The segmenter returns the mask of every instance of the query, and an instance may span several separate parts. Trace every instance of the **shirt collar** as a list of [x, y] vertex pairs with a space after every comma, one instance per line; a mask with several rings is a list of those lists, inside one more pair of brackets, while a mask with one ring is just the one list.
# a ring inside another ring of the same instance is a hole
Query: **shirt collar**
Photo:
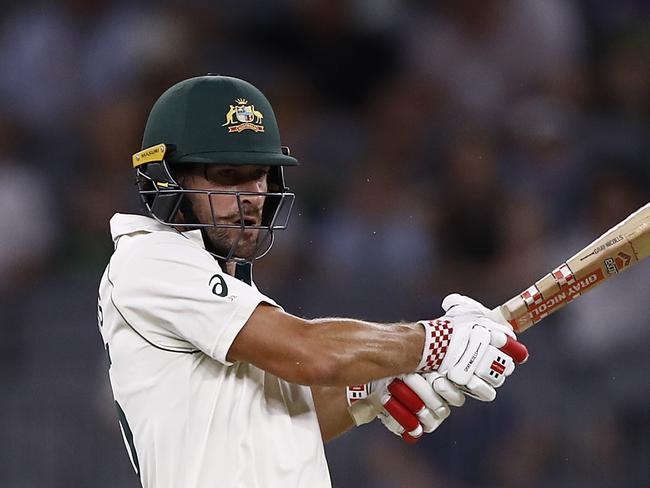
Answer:
[[168, 232], [181, 234], [205, 250], [205, 246], [201, 232], [199, 229], [184, 232], [180, 232], [171, 226], [163, 224], [150, 217], [139, 215], [123, 214], [117, 213], [110, 219], [110, 228], [113, 241], [116, 242], [121, 236], [139, 233]]
[[[115, 244], [121, 236], [142, 233], [165, 232], [171, 232], [183, 235], [189, 240], [204, 249], [205, 247], [201, 231], [198, 229], [184, 232], [180, 232], [171, 226], [163, 224], [152, 218], [143, 215], [123, 214], [117, 213], [110, 219], [110, 228], [113, 241]], [[252, 286], [252, 263], [237, 263], [235, 277], [240, 280]]]

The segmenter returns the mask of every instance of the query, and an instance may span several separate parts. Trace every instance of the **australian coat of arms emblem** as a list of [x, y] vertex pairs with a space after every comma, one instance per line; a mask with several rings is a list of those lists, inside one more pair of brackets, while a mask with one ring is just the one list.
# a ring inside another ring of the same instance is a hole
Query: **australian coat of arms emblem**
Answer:
[[246, 99], [239, 98], [235, 100], [235, 105], [229, 105], [229, 109], [226, 114], [226, 121], [222, 126], [228, 126], [229, 133], [237, 132], [241, 132], [248, 129], [257, 132], [264, 132], [263, 120], [264, 116], [260, 111], [256, 110], [254, 105], [248, 103]]

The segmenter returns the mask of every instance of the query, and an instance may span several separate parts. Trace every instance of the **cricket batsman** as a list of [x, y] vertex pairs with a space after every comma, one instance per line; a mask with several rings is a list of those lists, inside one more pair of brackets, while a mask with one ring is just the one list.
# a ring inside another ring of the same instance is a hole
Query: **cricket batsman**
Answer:
[[119, 421], [128, 454], [143, 488], [269, 487], [331, 487], [323, 443], [355, 426], [379, 418], [388, 429], [411, 443], [436, 429], [455, 407], [463, 406], [466, 394], [483, 401], [493, 401], [497, 389], [528, 354], [509, 326], [488, 319], [489, 310], [472, 299], [454, 293], [443, 300], [444, 317], [410, 323], [381, 324], [341, 318], [307, 320], [287, 313], [275, 301], [258, 290], [251, 278], [252, 263], [270, 251], [275, 231], [286, 228], [294, 197], [285, 184], [283, 168], [298, 163], [280, 143], [278, 125], [268, 99], [253, 85], [236, 78], [208, 75], [185, 80], [168, 89], [154, 104], [145, 127], [142, 150], [133, 156], [137, 185], [147, 216], [116, 214], [109, 222], [115, 249], [100, 283], [98, 306], [99, 326], [109, 363], [109, 373]]

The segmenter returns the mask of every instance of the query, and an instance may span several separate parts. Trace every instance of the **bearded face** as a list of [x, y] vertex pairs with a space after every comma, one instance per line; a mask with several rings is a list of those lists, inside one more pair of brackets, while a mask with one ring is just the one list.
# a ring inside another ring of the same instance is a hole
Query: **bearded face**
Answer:
[[[192, 165], [179, 175], [179, 181], [185, 190], [195, 190], [208, 191], [212, 193], [195, 192], [186, 195], [179, 212], [179, 224], [208, 224], [202, 230], [207, 249], [220, 256], [236, 257], [249, 260], [254, 258], [264, 239], [268, 237], [268, 231], [259, 230], [262, 223], [262, 213], [266, 197], [255, 193], [267, 192], [268, 186], [267, 180], [269, 168], [265, 166], [252, 166]], [[222, 227], [210, 227], [217, 224]]]

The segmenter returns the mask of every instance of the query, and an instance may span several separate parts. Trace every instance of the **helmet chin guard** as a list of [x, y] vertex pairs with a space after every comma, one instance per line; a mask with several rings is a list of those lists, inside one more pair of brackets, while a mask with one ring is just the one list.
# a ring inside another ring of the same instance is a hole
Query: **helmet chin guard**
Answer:
[[[284, 184], [283, 166], [270, 166], [268, 177], [268, 192], [195, 190], [183, 188], [174, 176], [169, 164], [166, 160], [166, 155], [174, 150], [172, 145], [159, 144], [136, 153], [133, 157], [133, 165], [136, 170], [136, 182], [141, 199], [148, 213], [156, 220], [165, 225], [177, 228], [201, 230], [206, 248], [211, 254], [224, 261], [249, 262], [259, 259], [269, 252], [274, 242], [274, 231], [287, 228], [295, 197]], [[236, 222], [220, 222], [214, 211], [213, 196], [231, 196], [236, 199], [239, 216]], [[200, 222], [193, 210], [190, 195], [194, 198], [206, 198], [209, 203], [211, 218], [208, 222]], [[246, 211], [245, 201], [249, 197], [265, 197], [260, 221], [256, 224]], [[242, 243], [245, 235], [248, 231], [258, 231], [255, 247], [245, 256], [238, 255], [238, 249]], [[240, 229], [235, 238], [228, 239], [222, 235], [219, 243], [211, 234], [211, 229], [219, 229], [225, 232], [234, 229]], [[288, 155], [288, 149], [283, 147], [283, 151]]]

